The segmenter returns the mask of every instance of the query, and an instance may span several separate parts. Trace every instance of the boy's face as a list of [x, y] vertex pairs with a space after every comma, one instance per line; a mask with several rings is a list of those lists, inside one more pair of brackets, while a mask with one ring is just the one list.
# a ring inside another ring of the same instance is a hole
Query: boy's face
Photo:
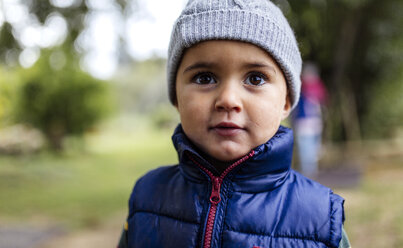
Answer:
[[286, 81], [280, 68], [267, 52], [254, 45], [237, 41], [204, 41], [186, 50], [177, 73], [176, 84], [177, 102], [176, 106], [179, 112], [183, 129], [190, 140], [202, 150], [218, 160], [229, 161], [237, 159], [245, 155], [257, 146], [266, 142], [276, 133], [281, 121], [288, 116], [291, 107], [287, 94]]

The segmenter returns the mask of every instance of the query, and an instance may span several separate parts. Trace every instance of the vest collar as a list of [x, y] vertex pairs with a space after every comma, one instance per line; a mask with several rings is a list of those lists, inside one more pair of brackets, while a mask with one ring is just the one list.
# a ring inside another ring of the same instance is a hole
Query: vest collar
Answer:
[[[267, 191], [277, 187], [283, 183], [289, 174], [292, 159], [293, 139], [293, 134], [291, 129], [280, 126], [277, 132], [270, 140], [254, 149], [254, 155], [238, 166], [225, 177], [233, 182], [234, 190], [253, 193]], [[202, 171], [189, 157], [190, 156], [198, 161], [203, 166], [218, 176], [217, 171], [200, 153], [197, 149], [186, 136], [180, 124], [176, 128], [172, 138], [173, 142], [178, 154], [179, 160], [179, 167], [183, 175], [187, 178], [193, 181], [206, 181], [207, 178]]]

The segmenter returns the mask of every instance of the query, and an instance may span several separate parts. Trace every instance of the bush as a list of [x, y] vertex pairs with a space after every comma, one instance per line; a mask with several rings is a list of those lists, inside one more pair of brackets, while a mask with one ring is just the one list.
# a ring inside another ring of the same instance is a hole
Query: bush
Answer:
[[72, 61], [59, 70], [54, 69], [50, 64], [49, 56], [46, 54], [31, 68], [23, 71], [21, 83], [18, 93], [18, 97], [15, 112], [17, 121], [29, 124], [41, 130], [47, 138], [51, 147], [58, 150], [62, 148], [63, 140], [66, 135], [81, 135], [103, 117], [108, 112], [110, 104], [108, 85], [104, 82], [93, 78], [79, 69]]
[[12, 116], [13, 102], [16, 96], [18, 78], [16, 73], [8, 68], [6, 69], [0, 67], [0, 124], [0, 128], [10, 125], [12, 121]]

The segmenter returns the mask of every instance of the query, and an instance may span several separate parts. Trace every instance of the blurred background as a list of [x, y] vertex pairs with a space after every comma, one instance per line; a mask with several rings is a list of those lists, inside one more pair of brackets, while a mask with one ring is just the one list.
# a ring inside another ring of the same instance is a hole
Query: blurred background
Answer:
[[[160, 165], [176, 163], [177, 159], [170, 137], [179, 120], [176, 110], [169, 104], [166, 90], [165, 67], [167, 50], [172, 24], [186, 2], [179, 0], [0, 0], [0, 248], [98, 247], [116, 247], [127, 212], [127, 200], [136, 179], [147, 171]], [[345, 227], [353, 247], [403, 247], [403, 14], [403, 0], [275, 0], [276, 4], [283, 10], [296, 34], [304, 61], [315, 62], [327, 93], [326, 101], [321, 105], [323, 122], [322, 142], [317, 179], [345, 198], [346, 220]], [[297, 155], [294, 167], [300, 168]], [[292, 120], [287, 120], [284, 125], [291, 125]]]

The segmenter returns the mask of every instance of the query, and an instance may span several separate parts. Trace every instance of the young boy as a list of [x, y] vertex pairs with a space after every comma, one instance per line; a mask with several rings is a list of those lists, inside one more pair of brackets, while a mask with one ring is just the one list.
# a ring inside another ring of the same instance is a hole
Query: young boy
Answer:
[[179, 164], [153, 170], [138, 180], [129, 201], [129, 213], [119, 247], [240, 247], [245, 248], [262, 247], [349, 247], [342, 228], [344, 219], [343, 200], [329, 189], [300, 175], [290, 168], [294, 138], [290, 129], [280, 126], [280, 122], [287, 117], [298, 101], [300, 89], [301, 58], [293, 32], [281, 11], [273, 4], [267, 0], [190, 0], [175, 24], [172, 33], [168, 59], [168, 79], [170, 100], [180, 113], [181, 124], [176, 128], [172, 139], [179, 156]]

